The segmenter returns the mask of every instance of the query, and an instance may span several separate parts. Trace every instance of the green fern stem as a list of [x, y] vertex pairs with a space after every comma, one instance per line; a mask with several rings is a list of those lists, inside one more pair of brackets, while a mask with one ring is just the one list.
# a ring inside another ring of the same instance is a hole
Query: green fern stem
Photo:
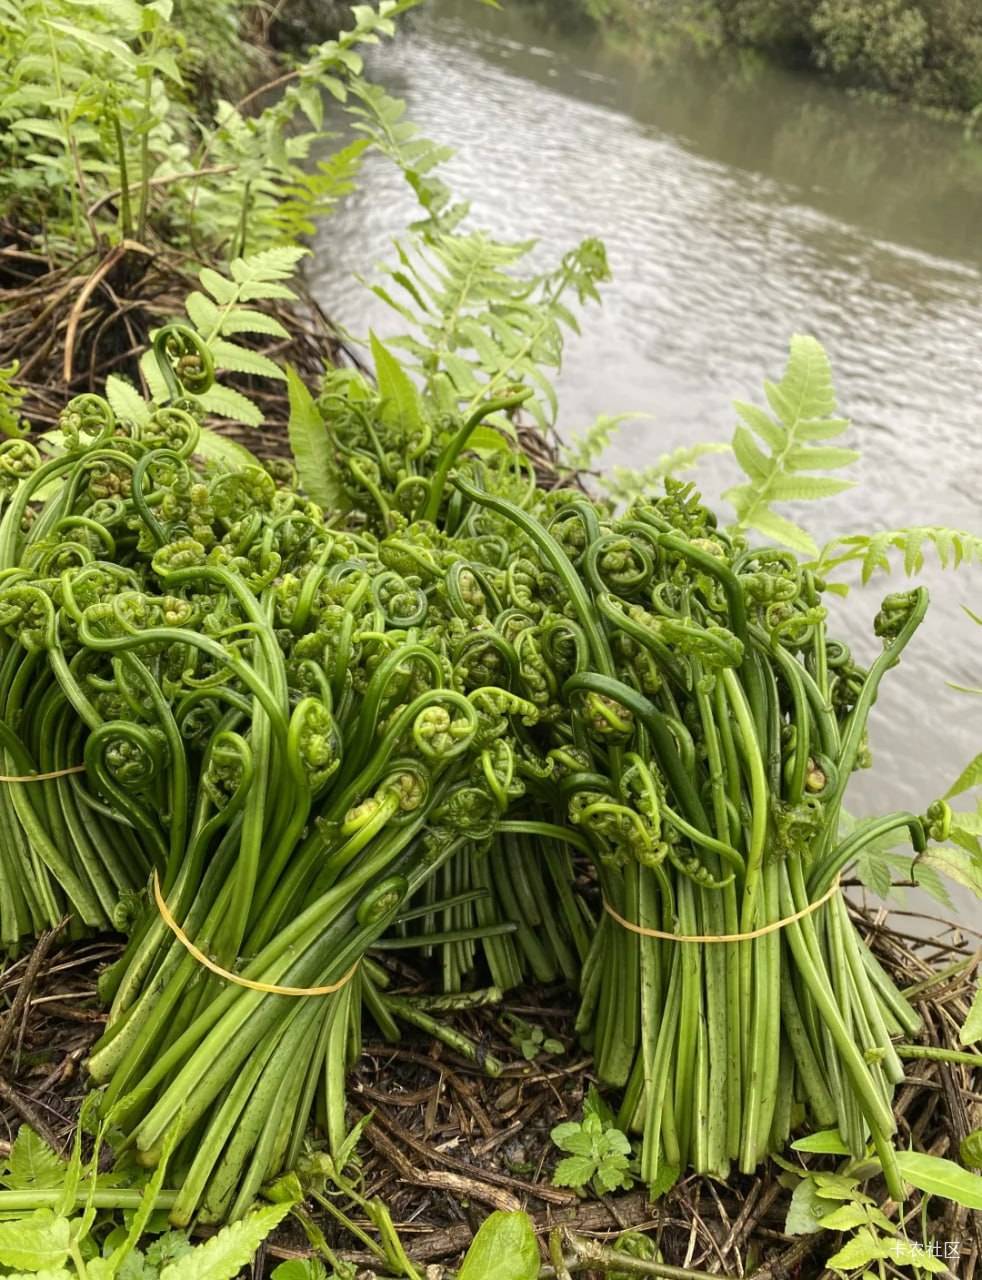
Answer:
[[423, 512], [423, 518], [435, 522], [438, 516], [449, 473], [475, 428], [491, 414], [516, 408], [532, 395], [531, 388], [517, 386], [512, 392], [488, 401], [483, 401], [468, 417], [442, 452], [431, 479], [427, 502]]

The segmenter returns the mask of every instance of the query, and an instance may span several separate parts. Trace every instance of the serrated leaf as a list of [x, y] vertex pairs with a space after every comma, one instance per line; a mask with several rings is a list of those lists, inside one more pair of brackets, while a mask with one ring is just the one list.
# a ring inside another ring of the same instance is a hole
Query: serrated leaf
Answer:
[[889, 1242], [880, 1239], [868, 1230], [864, 1230], [847, 1240], [839, 1251], [827, 1260], [827, 1266], [840, 1271], [850, 1271], [866, 1266], [869, 1262], [891, 1256], [886, 1251], [889, 1247]]
[[526, 1213], [495, 1211], [482, 1224], [468, 1250], [457, 1276], [457, 1280], [536, 1280], [540, 1265], [539, 1250], [531, 1221]]
[[578, 1188], [586, 1186], [594, 1175], [596, 1168], [596, 1163], [592, 1158], [579, 1155], [571, 1155], [560, 1161], [557, 1165], [552, 1178], [553, 1185], [560, 1187], [567, 1187]]
[[272, 360], [263, 354], [216, 337], [209, 344], [209, 348], [214, 358], [216, 367], [221, 370], [285, 380], [285, 375], [280, 367]]
[[944, 799], [949, 799], [959, 795], [977, 786], [982, 785], [982, 752], [980, 752], [964, 769], [945, 794]]
[[903, 1179], [925, 1194], [940, 1196], [966, 1208], [982, 1210], [982, 1177], [972, 1173], [950, 1160], [913, 1151], [899, 1151], [896, 1156], [899, 1169]]
[[854, 482], [828, 477], [796, 474], [775, 478], [770, 485], [768, 494], [770, 501], [791, 502], [808, 501], [832, 497], [854, 486]]
[[795, 448], [785, 455], [785, 464], [789, 470], [795, 471], [804, 469], [811, 470], [832, 470], [846, 466], [858, 461], [861, 455], [855, 450], [831, 446], [819, 447], [808, 446]]
[[258, 1247], [269, 1234], [283, 1219], [291, 1209], [290, 1203], [266, 1205], [223, 1229], [215, 1236], [178, 1261], [169, 1263], [160, 1274], [160, 1280], [233, 1280], [240, 1270], [251, 1262]]
[[977, 898], [982, 899], [982, 854], [977, 837], [967, 833], [964, 839], [959, 839], [957, 830], [953, 829], [952, 836], [962, 847], [945, 846], [938, 848], [931, 848], [918, 858], [918, 867], [928, 866], [955, 882], [970, 890]]
[[378, 386], [382, 399], [382, 419], [399, 428], [408, 436], [416, 435], [423, 426], [423, 417], [421, 399], [417, 388], [398, 360], [372, 332], [370, 336], [371, 349], [375, 367]]
[[743, 522], [773, 541], [808, 556], [816, 556], [818, 547], [806, 531], [786, 518], [773, 511], [759, 508], [752, 516], [745, 517]]
[[0, 1222], [0, 1261], [4, 1266], [18, 1268], [36, 1272], [46, 1267], [58, 1269], [68, 1258], [71, 1236], [71, 1227], [67, 1218], [55, 1216], [50, 1210], [42, 1209], [30, 1216], [13, 1221]]
[[231, 471], [237, 470], [243, 466], [252, 466], [261, 465], [260, 460], [244, 446], [237, 441], [207, 428], [201, 428], [195, 453]]
[[222, 317], [220, 332], [225, 335], [240, 333], [249, 333], [265, 335], [286, 339], [290, 339], [290, 333], [278, 319], [257, 310], [244, 308], [232, 308]]
[[199, 280], [202, 285], [220, 305], [225, 305], [235, 302], [239, 296], [239, 289], [236, 283], [223, 276], [213, 269], [205, 266], [199, 273]]
[[867, 1220], [867, 1216], [863, 1206], [846, 1202], [824, 1215], [821, 1221], [822, 1228], [831, 1230], [842, 1231], [852, 1230], [865, 1224]]
[[755, 443], [751, 434], [745, 427], [737, 426], [734, 431], [732, 442], [733, 451], [740, 466], [751, 479], [759, 481], [766, 477], [771, 466], [768, 459]]
[[118, 420], [131, 422], [139, 426], [145, 424], [150, 418], [152, 410], [138, 390], [126, 379], [119, 375], [109, 374], [105, 384], [105, 396]]
[[8, 1158], [6, 1172], [3, 1177], [4, 1185], [11, 1189], [22, 1191], [59, 1188], [62, 1184], [67, 1167], [66, 1161], [26, 1125], [22, 1125], [19, 1129]]
[[320, 412], [309, 391], [291, 365], [286, 365], [286, 372], [289, 406], [288, 437], [301, 485], [309, 497], [328, 513], [343, 503], [343, 496], [336, 480], [330, 439]]
[[[152, 399], [157, 403], [165, 401], [168, 396], [167, 386], [152, 348], [148, 348], [141, 356], [139, 362], [140, 371], [147, 383]], [[150, 337], [154, 337], [152, 331]]]
[[233, 388], [215, 385], [206, 392], [196, 397], [198, 403], [207, 413], [251, 426], [260, 426], [263, 421], [263, 413], [257, 404]]
[[221, 310], [216, 304], [202, 292], [195, 290], [188, 295], [185, 302], [185, 308], [189, 317], [197, 330], [206, 338], [218, 326]]
[[298, 264], [310, 251], [304, 247], [293, 245], [284, 245], [273, 247], [247, 256], [234, 259], [230, 265], [230, 271], [233, 279], [239, 283], [251, 282], [259, 283], [286, 279], [293, 275]]

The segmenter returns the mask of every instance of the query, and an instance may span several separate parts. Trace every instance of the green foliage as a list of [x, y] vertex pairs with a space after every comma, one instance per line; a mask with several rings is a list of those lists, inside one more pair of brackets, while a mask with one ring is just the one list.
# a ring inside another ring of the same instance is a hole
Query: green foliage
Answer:
[[620, 1189], [629, 1189], [634, 1183], [631, 1155], [632, 1150], [629, 1138], [615, 1126], [608, 1110], [592, 1086], [585, 1100], [582, 1122], [565, 1122], [553, 1128], [550, 1135], [553, 1143], [569, 1155], [557, 1164], [552, 1180], [554, 1185], [581, 1189], [591, 1185], [599, 1196]]
[[[901, 887], [894, 884], [894, 874], [910, 884], [920, 887], [944, 905], [951, 906], [951, 900], [944, 883], [934, 866], [914, 858], [898, 842], [895, 832], [868, 841], [861, 849], [853, 865], [853, 871], [864, 886], [879, 898], [885, 900], [898, 896]], [[855, 820], [844, 811], [840, 817], [840, 838], [845, 838], [856, 826]]]
[[[211, 105], [199, 79], [202, 51], [186, 37], [181, 21], [199, 13], [195, 5], [182, 4], [175, 17], [172, 0], [91, 0], [26, 0], [16, 6], [5, 0], [0, 9], [0, 136], [6, 162], [0, 177], [0, 210], [24, 225], [43, 227], [48, 246], [62, 249], [122, 236], [144, 240], [153, 229], [170, 245], [192, 247], [200, 255], [244, 255], [306, 234], [351, 188], [369, 139], [360, 139], [311, 166], [312, 145], [322, 137], [323, 91], [346, 97], [346, 81], [363, 69], [358, 48], [394, 34], [394, 20], [422, 0], [380, 0], [379, 6], [354, 5], [351, 28], [313, 48], [263, 109], [251, 115], [245, 109], [256, 93], [237, 103], [220, 98]], [[233, 4], [218, 0], [208, 32], [225, 31], [224, 63], [235, 66], [249, 63], [248, 45], [239, 40]]]
[[451, 233], [468, 213], [469, 205], [463, 202], [454, 202], [449, 188], [435, 173], [436, 168], [452, 156], [453, 149], [426, 139], [415, 125], [405, 119], [406, 104], [388, 93], [382, 86], [369, 83], [359, 76], [351, 80], [348, 110], [354, 121], [353, 127], [364, 135], [365, 139], [400, 168], [427, 216], [411, 226], [412, 231]]
[[272, 1280], [328, 1280], [328, 1274], [323, 1264], [318, 1259], [300, 1260], [295, 1259], [280, 1264], [272, 1271]]
[[965, 1166], [973, 1168], [982, 1168], [982, 1129], [976, 1129], [965, 1137], [960, 1143], [959, 1158]]
[[457, 1280], [535, 1280], [539, 1273], [539, 1251], [531, 1221], [526, 1213], [495, 1211], [483, 1222], [469, 1248], [457, 1276]]
[[816, 571], [824, 576], [847, 563], [860, 562], [862, 582], [866, 585], [876, 571], [890, 572], [892, 552], [900, 556], [905, 573], [915, 575], [923, 571], [926, 549], [933, 550], [942, 569], [982, 563], [982, 537], [964, 531], [938, 526], [919, 526], [901, 529], [882, 531], [869, 535], [859, 534], [838, 537], [823, 547], [816, 563]]
[[270, 1204], [254, 1210], [244, 1217], [224, 1228], [215, 1236], [195, 1248], [188, 1254], [169, 1262], [160, 1273], [160, 1280], [232, 1280], [252, 1259], [260, 1244], [290, 1211], [290, 1204]]
[[982, 11], [974, 0], [648, 0], [642, 6], [631, 0], [578, 0], [577, 8], [589, 19], [608, 28], [617, 36], [659, 54], [676, 56], [681, 42], [703, 49], [731, 45], [756, 48], [797, 68], [806, 61], [845, 84], [890, 94], [928, 106], [969, 113], [982, 102]]
[[823, 443], [841, 436], [848, 423], [834, 416], [835, 399], [829, 362], [824, 350], [814, 338], [798, 335], [792, 338], [788, 363], [782, 380], [776, 384], [765, 380], [765, 392], [772, 413], [738, 400], [734, 405], [742, 421], [735, 429], [732, 445], [738, 463], [748, 479], [723, 495], [736, 509], [738, 530], [750, 529], [804, 554], [818, 555], [815, 543], [805, 530], [773, 509], [775, 502], [798, 502], [832, 496], [852, 486], [852, 481], [831, 478], [822, 473], [851, 464], [859, 457], [855, 451]]
[[4, 367], [0, 365], [0, 433], [7, 437], [23, 436], [29, 429], [28, 421], [18, 412], [25, 397], [24, 390], [14, 385], [13, 380], [16, 376], [19, 368], [19, 362], [15, 361]]
[[660, 456], [654, 464], [638, 469], [613, 466], [601, 479], [601, 487], [614, 501], [628, 504], [637, 500], [653, 497], [663, 490], [666, 479], [675, 477], [696, 467], [701, 459], [707, 456], [729, 453], [732, 447], [724, 443], [700, 443], [695, 445], [681, 446]]
[[591, 469], [599, 463], [604, 453], [621, 430], [625, 422], [647, 418], [651, 415], [640, 413], [622, 413], [614, 415], [600, 414], [592, 424], [582, 432], [575, 434], [569, 443], [561, 449], [561, 460], [563, 467], [573, 471], [583, 472]]
[[508, 384], [526, 381], [535, 391], [526, 404], [542, 428], [555, 420], [557, 406], [555, 390], [547, 371], [556, 371], [561, 364], [564, 328], [577, 329], [576, 321], [563, 299], [573, 293], [579, 302], [598, 298], [597, 285], [609, 277], [605, 253], [599, 241], [587, 240], [565, 255], [559, 267], [548, 273], [523, 273], [520, 269], [534, 242], [501, 243], [482, 232], [450, 233], [441, 231], [419, 236], [410, 244], [397, 244], [398, 265], [385, 268], [392, 286], [373, 285], [372, 290], [410, 325], [410, 331], [390, 341], [410, 354], [412, 368], [423, 378], [438, 406], [470, 414], [482, 400], [500, 393]]
[[[290, 335], [277, 319], [245, 304], [270, 300], [295, 299], [295, 293], [285, 284], [307, 250], [283, 245], [232, 261], [229, 276], [205, 266], [198, 275], [203, 290], [191, 292], [186, 301], [187, 317], [210, 354], [216, 370], [282, 380], [287, 376], [278, 364], [261, 353], [230, 339], [239, 334], [255, 334], [287, 339]], [[257, 427], [263, 421], [262, 409], [250, 398], [231, 387], [214, 385], [195, 398], [205, 412]], [[115, 411], [128, 418], [139, 412], [140, 395], [120, 379], [110, 379], [107, 394]], [[140, 368], [156, 400], [164, 400], [168, 393], [152, 347], [141, 357]]]
[[[38, 1198], [45, 1192], [56, 1193], [54, 1207], [45, 1206], [13, 1218], [5, 1209], [0, 1192], [0, 1265], [30, 1274], [36, 1280], [232, 1280], [252, 1258], [258, 1246], [292, 1208], [291, 1200], [258, 1208], [201, 1245], [193, 1246], [185, 1232], [168, 1231], [143, 1248], [140, 1244], [161, 1194], [177, 1130], [165, 1140], [161, 1158], [135, 1203], [130, 1186], [122, 1187], [119, 1174], [99, 1174], [100, 1130], [91, 1159], [83, 1165], [80, 1139], [99, 1098], [91, 1093], [80, 1117], [71, 1160], [64, 1160], [27, 1126], [21, 1126], [0, 1174], [0, 1186], [23, 1201], [22, 1192]], [[118, 1194], [119, 1202], [132, 1210], [126, 1223], [99, 1234], [101, 1248], [93, 1231], [98, 1218], [90, 1200], [95, 1190]]]
[[548, 1036], [540, 1025], [529, 1023], [516, 1015], [506, 1014], [505, 1017], [511, 1028], [509, 1040], [513, 1047], [520, 1051], [525, 1061], [533, 1061], [543, 1054], [548, 1055], [563, 1054], [564, 1046], [561, 1041]]

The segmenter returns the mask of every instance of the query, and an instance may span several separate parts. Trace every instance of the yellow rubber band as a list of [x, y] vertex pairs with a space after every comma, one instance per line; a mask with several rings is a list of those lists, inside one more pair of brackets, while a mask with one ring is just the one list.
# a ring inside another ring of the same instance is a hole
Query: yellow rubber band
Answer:
[[302, 988], [275, 985], [251, 980], [221, 967], [197, 947], [185, 934], [172, 915], [163, 897], [155, 870], [152, 879], [153, 893], [158, 910], [164, 922], [193, 957], [205, 967], [218, 976], [236, 985], [260, 992], [293, 997], [321, 996], [335, 993], [345, 986], [357, 970], [360, 960], [356, 960], [350, 969], [337, 982], [322, 986]]
[[0, 783], [36, 782], [58, 778], [87, 771], [85, 764], [68, 767], [64, 769], [49, 772], [26, 775], [0, 775]]
[[837, 877], [829, 890], [820, 898], [805, 908], [789, 916], [749, 932], [723, 935], [683, 935], [645, 928], [624, 918], [604, 899], [603, 904], [604, 910], [619, 924], [627, 930], [645, 937], [685, 943], [726, 943], [748, 941], [771, 934], [811, 914], [831, 899], [839, 888], [839, 881]]

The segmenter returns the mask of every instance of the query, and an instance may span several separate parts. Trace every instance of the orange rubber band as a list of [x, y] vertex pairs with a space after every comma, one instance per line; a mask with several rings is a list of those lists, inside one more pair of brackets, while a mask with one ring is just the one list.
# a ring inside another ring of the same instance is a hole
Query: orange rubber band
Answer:
[[58, 778], [87, 771], [85, 764], [68, 767], [64, 769], [42, 773], [26, 775], [0, 775], [0, 783], [36, 782]]
[[627, 930], [645, 937], [685, 943], [726, 943], [748, 941], [771, 934], [811, 914], [831, 899], [839, 888], [838, 876], [828, 891], [820, 898], [805, 908], [789, 916], [749, 932], [723, 935], [683, 935], [646, 928], [629, 921], [616, 912], [604, 898], [603, 903], [604, 910], [619, 924]]
[[356, 961], [343, 977], [336, 982], [328, 985], [306, 988], [282, 986], [260, 982], [243, 977], [220, 966], [196, 946], [185, 934], [172, 915], [162, 895], [156, 870], [152, 878], [153, 893], [158, 910], [164, 922], [193, 957], [206, 968], [220, 977], [236, 985], [260, 992], [293, 997], [321, 996], [335, 993], [345, 986], [354, 975], [361, 960]]

